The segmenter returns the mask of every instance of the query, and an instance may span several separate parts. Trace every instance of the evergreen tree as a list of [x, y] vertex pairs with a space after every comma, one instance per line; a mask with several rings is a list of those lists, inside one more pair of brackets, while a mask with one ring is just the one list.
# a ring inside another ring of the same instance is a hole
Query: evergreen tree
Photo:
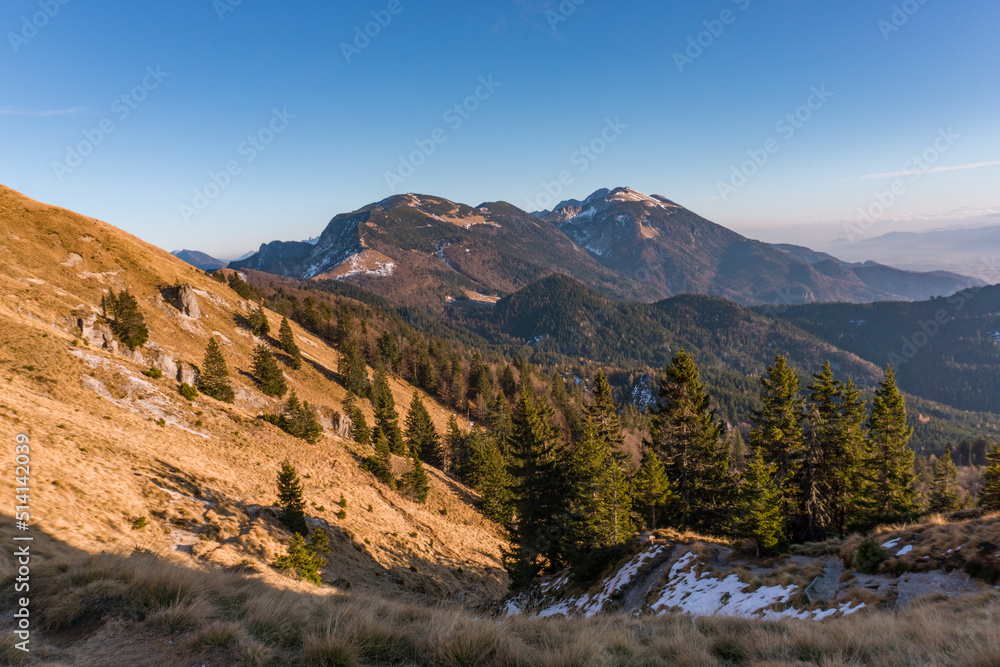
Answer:
[[405, 454], [405, 443], [402, 431], [399, 424], [399, 417], [388, 381], [388, 377], [384, 368], [378, 365], [376, 369], [372, 385], [372, 403], [376, 424], [388, 438], [392, 453], [401, 456]]
[[303, 362], [300, 350], [295, 340], [294, 334], [287, 318], [283, 316], [279, 331], [279, 348], [291, 357], [291, 367], [297, 370], [301, 368]]
[[470, 445], [466, 436], [460, 429], [456, 416], [452, 414], [449, 418], [445, 439], [447, 444], [447, 469], [463, 480], [468, 479], [470, 471], [470, 463], [472, 454]]
[[934, 471], [930, 494], [929, 511], [933, 513], [945, 513], [957, 510], [960, 506], [960, 498], [957, 483], [957, 469], [952, 459], [950, 448], [934, 463]]
[[627, 471], [623, 458], [600, 433], [597, 425], [589, 416], [584, 423], [584, 434], [569, 457], [569, 480], [570, 486], [569, 509], [573, 518], [569, 537], [572, 543], [572, 557], [578, 570], [592, 558], [592, 554], [608, 551], [620, 546], [635, 530], [631, 518], [632, 502]]
[[826, 538], [831, 522], [830, 501], [831, 495], [831, 479], [820, 433], [822, 423], [819, 407], [813, 403], [806, 407], [808, 429], [806, 434], [804, 455], [796, 485], [800, 495], [798, 505], [801, 514], [794, 516], [796, 538], [801, 541], [819, 541]]
[[653, 531], [657, 528], [657, 510], [663, 508], [667, 503], [670, 493], [670, 486], [666, 471], [653, 449], [647, 449], [643, 455], [641, 465], [635, 480], [635, 500], [637, 507], [644, 517], [648, 516], [649, 522], [646, 527]]
[[368, 396], [370, 391], [367, 369], [363, 353], [357, 343], [348, 341], [340, 347], [340, 356], [338, 362], [338, 372], [342, 379], [344, 385], [347, 390], [361, 397]]
[[262, 305], [258, 304], [254, 310], [250, 314], [248, 322], [251, 332], [255, 335], [261, 337], [266, 337], [270, 332], [270, 326], [265, 312]]
[[[822, 490], [823, 496], [811, 499], [823, 505], [821, 513], [829, 517], [827, 524], [814, 526], [821, 532], [811, 535], [810, 539], [824, 539], [831, 528], [844, 536], [849, 522], [854, 520], [860, 508], [862, 498], [861, 468], [865, 450], [864, 435], [865, 405], [860, 396], [860, 392], [849, 379], [845, 384], [835, 378], [830, 363], [826, 361], [820, 373], [814, 374], [809, 390], [809, 435], [815, 439], [809, 444], [820, 450], [811, 452], [813, 468], [809, 472], [814, 491]], [[821, 510], [817, 504], [813, 506], [814, 511]]]
[[555, 370], [550, 378], [552, 402], [564, 416], [571, 440], [576, 441], [583, 437], [584, 423], [583, 411], [571, 399], [566, 389], [565, 381]]
[[780, 493], [779, 503], [788, 516], [798, 512], [797, 502], [801, 497], [801, 490], [796, 486], [805, 452], [803, 431], [804, 411], [804, 402], [799, 396], [799, 379], [795, 370], [788, 365], [786, 357], [779, 355], [761, 379], [761, 409], [752, 415], [753, 427], [750, 434], [750, 448], [759, 450], [765, 464], [774, 464], [774, 481]]
[[305, 519], [305, 503], [303, 497], [303, 484], [291, 462], [287, 459], [282, 462], [282, 466], [279, 474], [277, 487], [278, 495], [278, 504], [281, 509], [280, 520], [291, 532], [303, 535], [309, 534]]
[[766, 462], [760, 449], [753, 449], [740, 485], [740, 491], [737, 504], [736, 523], [737, 535], [754, 542], [757, 556], [774, 553], [784, 538], [785, 530], [785, 513], [781, 500], [781, 492], [775, 481], [777, 474], [777, 464]]
[[284, 430], [292, 436], [314, 443], [318, 440], [323, 431], [315, 409], [306, 402], [301, 402], [293, 389], [284, 406], [279, 425]]
[[507, 526], [512, 518], [511, 481], [506, 462], [495, 438], [476, 432], [470, 436], [472, 485], [482, 496], [482, 511], [485, 516], [501, 525]]
[[593, 422], [596, 429], [597, 436], [605, 442], [609, 448], [616, 451], [622, 449], [624, 442], [621, 420], [618, 414], [619, 405], [615, 403], [609, 381], [602, 369], [596, 376], [591, 405], [587, 407], [586, 413]]
[[512, 487], [514, 518], [511, 528], [512, 549], [504, 556], [504, 565], [510, 575], [512, 588], [518, 589], [528, 585], [546, 564], [551, 568], [556, 567], [560, 561], [565, 520], [562, 503], [564, 483], [558, 434], [551, 422], [552, 408], [531, 396], [526, 386], [522, 387], [515, 411], [507, 446]]
[[229, 274], [228, 281], [229, 286], [241, 297], [249, 301], [259, 301], [261, 297], [258, 291], [243, 280], [237, 272]]
[[908, 426], [905, 400], [896, 387], [894, 370], [891, 365], [886, 368], [884, 380], [876, 391], [868, 424], [868, 455], [863, 468], [866, 483], [864, 497], [866, 527], [873, 527], [880, 523], [896, 523], [912, 518], [917, 512], [917, 502], [915, 486], [914, 452], [907, 446], [914, 430]]
[[506, 446], [512, 426], [513, 416], [512, 410], [510, 405], [502, 394], [498, 393], [495, 398], [489, 414], [487, 418], [487, 425], [489, 429], [495, 436], [503, 454], [506, 455]]
[[266, 345], [260, 344], [255, 347], [253, 362], [253, 375], [258, 382], [262, 392], [269, 396], [282, 397], [287, 393], [287, 385], [282, 371], [275, 361], [270, 351]]
[[989, 465], [984, 474], [983, 482], [983, 486], [979, 494], [979, 506], [988, 510], [1000, 510], [1000, 441], [996, 441], [992, 446], [987, 455]]
[[354, 441], [360, 444], [371, 444], [371, 434], [364, 414], [357, 404], [354, 394], [349, 392], [342, 403], [345, 413], [351, 422], [351, 436]]
[[229, 372], [224, 355], [216, 338], [212, 337], [207, 345], [203, 363], [199, 376], [199, 388], [204, 394], [221, 401], [229, 403], [233, 403], [235, 399], [235, 392], [229, 380]]
[[404, 476], [404, 481], [406, 486], [413, 499], [417, 502], [422, 504], [426, 502], [430, 487], [428, 477], [421, 461], [415, 452], [411, 452], [411, 458], [412, 470]]
[[415, 389], [405, 422], [405, 439], [410, 449], [414, 453], [424, 462], [439, 469], [443, 468], [443, 459], [440, 439], [429, 413], [418, 392]]
[[500, 392], [509, 400], [513, 400], [517, 392], [517, 383], [514, 377], [513, 372], [510, 366], [505, 364], [498, 381]]
[[402, 358], [396, 338], [388, 331], [384, 331], [378, 339], [377, 346], [379, 358], [384, 367], [391, 372], [395, 372], [399, 367], [402, 361]]
[[306, 545], [304, 537], [296, 532], [290, 541], [286, 554], [276, 558], [273, 565], [276, 569], [286, 572], [294, 572], [298, 579], [302, 581], [308, 581], [317, 585], [321, 585], [320, 569], [326, 565], [326, 560], [322, 554], [329, 553], [328, 538], [322, 529], [318, 529], [314, 535], [312, 544]]
[[117, 295], [111, 289], [105, 302], [106, 308], [111, 317], [110, 327], [115, 337], [131, 350], [141, 347], [148, 340], [149, 332], [144, 317], [134, 296], [125, 289]]
[[690, 355], [681, 349], [674, 357], [659, 384], [659, 403], [652, 408], [652, 440], [648, 444], [657, 454], [665, 468], [672, 492], [667, 512], [679, 527], [718, 533], [724, 529], [732, 509], [733, 484], [729, 450], [723, 438], [724, 428], [711, 407], [711, 397], [700, 380], [699, 372]]
[[390, 445], [387, 437], [377, 424], [371, 435], [372, 442], [376, 453], [365, 460], [363, 467], [370, 472], [377, 478], [392, 489], [396, 488], [397, 484], [393, 475]]

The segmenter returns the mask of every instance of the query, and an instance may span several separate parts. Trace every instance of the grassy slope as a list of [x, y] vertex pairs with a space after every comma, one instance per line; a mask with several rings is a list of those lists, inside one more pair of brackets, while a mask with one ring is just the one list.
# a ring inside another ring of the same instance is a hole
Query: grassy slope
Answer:
[[[281, 549], [288, 535], [267, 517], [255, 517], [255, 505], [271, 506], [279, 461], [288, 456], [304, 476], [310, 516], [332, 526], [334, 549], [325, 579], [345, 579], [358, 589], [422, 599], [428, 595], [480, 600], [503, 592], [505, 580], [499, 565], [501, 535], [471, 507], [476, 495], [433, 469], [429, 503], [417, 505], [384, 488], [357, 465], [371, 451], [329, 433], [312, 446], [253, 418], [262, 411], [278, 411], [278, 402], [260, 395], [248, 375], [254, 340], [235, 323], [233, 314], [247, 313], [247, 306], [231, 290], [172, 256], [99, 221], [33, 202], [9, 190], [0, 190], [0, 423], [0, 439], [11, 444], [17, 432], [32, 436], [32, 506], [36, 526], [67, 547], [88, 552], [144, 549], [197, 566], [251, 561], [274, 586], [289, 583], [264, 566]], [[138, 297], [156, 344], [185, 361], [199, 364], [209, 335], [220, 336], [238, 392], [232, 407], [201, 396], [192, 404], [180, 397], [175, 379], [142, 377], [152, 355], [144, 349], [145, 364], [82, 344], [71, 311], [98, 307], [101, 295], [109, 287], [128, 288]], [[338, 354], [295, 327], [307, 363], [301, 371], [285, 370], [298, 394], [331, 415], [345, 394], [331, 379]], [[191, 321], [160, 300], [158, 287], [186, 281], [198, 289], [203, 318]], [[399, 406], [407, 406], [413, 389], [395, 381], [392, 387]], [[430, 410], [441, 429], [449, 414], [437, 405]], [[348, 502], [346, 520], [335, 518], [341, 493]], [[0, 569], [5, 576], [13, 572], [9, 555], [4, 555]], [[134, 531], [131, 520], [145, 516], [147, 527]], [[399, 475], [409, 464], [396, 460]], [[271, 313], [272, 330], [280, 323]]]

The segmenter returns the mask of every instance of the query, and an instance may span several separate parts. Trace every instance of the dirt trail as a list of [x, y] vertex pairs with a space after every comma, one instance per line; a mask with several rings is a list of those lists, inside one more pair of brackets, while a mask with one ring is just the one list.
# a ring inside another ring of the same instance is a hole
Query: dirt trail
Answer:
[[641, 581], [630, 587], [623, 598], [620, 613], [633, 614], [641, 609], [650, 591], [661, 579], [673, 561], [674, 549], [669, 549], [662, 556], [663, 562], [652, 569]]
[[844, 569], [842, 562], [838, 559], [823, 559], [825, 567], [823, 574], [815, 579], [805, 591], [810, 602], [815, 602], [821, 600], [829, 602], [833, 600], [839, 587], [840, 578]]

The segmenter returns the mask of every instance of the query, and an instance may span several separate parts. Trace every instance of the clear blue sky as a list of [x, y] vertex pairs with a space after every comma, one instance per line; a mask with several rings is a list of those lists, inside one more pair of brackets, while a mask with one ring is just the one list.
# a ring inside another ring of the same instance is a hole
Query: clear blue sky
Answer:
[[[421, 141], [446, 138], [395, 191], [436, 194], [471, 204], [502, 199], [526, 208], [565, 169], [572, 180], [562, 197], [583, 197], [598, 188], [625, 185], [663, 195], [734, 229], [850, 220], [909, 169], [907, 158], [932, 148], [942, 129], [956, 134], [916, 180], [906, 174], [905, 189], [884, 215], [899, 219], [969, 210], [1000, 211], [1000, 153], [1000, 3], [990, 0], [853, 0], [826, 2], [742, 0], [613, 2], [604, 0], [557, 0], [302, 2], [183, 0], [166, 3], [124, 3], [105, 0], [6, 0], [0, 11], [0, 182], [35, 198], [99, 217], [172, 251], [186, 246], [229, 258], [273, 239], [296, 239], [318, 234], [333, 215], [391, 195], [386, 176]], [[773, 138], [777, 150], [744, 184], [720, 198], [719, 182]], [[198, 214], [183, 215], [181, 205], [205, 204], [194, 197], [231, 161], [237, 172]], [[775, 124], [824, 88], [832, 93], [792, 134]], [[392, 18], [364, 48], [345, 56], [343, 48], [372, 20], [373, 11]], [[602, 135], [608, 118], [628, 126], [605, 134], [616, 139], [595, 160], [574, 152]], [[462, 116], [444, 113], [477, 92], [481, 77], [501, 84]], [[680, 68], [675, 57], [700, 37], [704, 48]], [[81, 144], [88, 154], [68, 172], [67, 149]], [[263, 151], [243, 142], [255, 135]], [[905, 3], [912, 16], [892, 14]], [[95, 142], [102, 125], [114, 131]], [[275, 108], [295, 118], [275, 119]]]

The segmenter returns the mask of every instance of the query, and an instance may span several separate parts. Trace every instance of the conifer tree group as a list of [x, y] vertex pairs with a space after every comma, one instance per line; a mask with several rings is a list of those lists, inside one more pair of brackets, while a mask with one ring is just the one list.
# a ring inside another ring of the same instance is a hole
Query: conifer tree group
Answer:
[[992, 445], [990, 450], [987, 456], [987, 460], [989, 464], [984, 474], [983, 486], [979, 494], [979, 506], [987, 510], [996, 511], [1000, 511], [1000, 440]]

